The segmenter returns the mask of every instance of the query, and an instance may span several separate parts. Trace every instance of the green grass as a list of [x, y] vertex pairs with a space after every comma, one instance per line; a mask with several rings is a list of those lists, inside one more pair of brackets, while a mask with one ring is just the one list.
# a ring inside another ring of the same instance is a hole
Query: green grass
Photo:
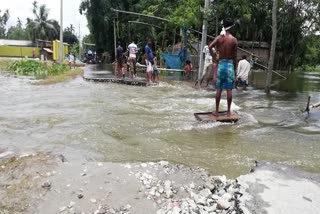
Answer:
[[53, 84], [66, 81], [75, 77], [83, 73], [83, 71], [80, 67], [73, 70], [71, 70], [68, 64], [52, 64], [52, 62], [44, 62], [33, 60], [24, 59], [18, 60], [0, 59], [0, 72], [8, 72], [12, 73], [16, 75], [25, 76], [35, 76], [39, 81], [32, 84], [37, 85], [44, 85]]
[[0, 72], [7, 72], [8, 70], [9, 65], [13, 62], [13, 60], [4, 58], [1, 58], [0, 61]]
[[54, 84], [66, 81], [76, 77], [77, 76], [81, 75], [83, 72], [83, 70], [79, 68], [73, 70], [71, 70], [61, 73], [57, 75], [52, 75], [48, 76], [45, 78], [33, 83], [33, 85], [47, 85]]
[[303, 66], [302, 66], [296, 69], [298, 71], [309, 71], [320, 72], [320, 67], [305, 65]]
[[8, 70], [16, 74], [17, 75], [31, 76], [42, 77], [50, 76], [59, 75], [71, 69], [66, 65], [55, 64], [51, 65], [41, 62], [42, 61], [31, 60], [21, 59], [23, 60], [18, 60], [14, 61], [8, 66]]

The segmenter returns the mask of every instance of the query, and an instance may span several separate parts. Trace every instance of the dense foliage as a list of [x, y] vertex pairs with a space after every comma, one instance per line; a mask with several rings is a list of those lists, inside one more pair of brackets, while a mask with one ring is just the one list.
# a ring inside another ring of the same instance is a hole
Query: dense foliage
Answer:
[[21, 40], [26, 40], [30, 39], [30, 38], [26, 31], [23, 27], [22, 25], [22, 21], [18, 18], [16, 26], [13, 26], [8, 29], [7, 36], [8, 39]]
[[5, 38], [5, 30], [6, 32], [5, 26], [9, 18], [9, 11], [7, 10], [2, 13], [1, 9], [0, 11], [0, 39], [3, 38]]
[[52, 19], [49, 19], [49, 11], [45, 4], [38, 6], [38, 1], [34, 1], [33, 6], [33, 13], [34, 17], [33, 19], [29, 18], [27, 20], [27, 28], [28, 32], [32, 34], [32, 36], [33, 40], [38, 39], [47, 40], [51, 40], [58, 39], [59, 35], [60, 27], [57, 21]]
[[[210, 9], [206, 11], [202, 10], [204, 1], [196, 0], [83, 0], [80, 6], [80, 13], [86, 14], [88, 21], [90, 30], [93, 35], [96, 45], [112, 53], [114, 47], [113, 42], [113, 19], [115, 21], [117, 29], [116, 37], [126, 45], [130, 40], [135, 39], [143, 45], [147, 37], [153, 37], [161, 47], [173, 43], [173, 35], [176, 29], [179, 34], [179, 29], [184, 29], [184, 27], [201, 30], [203, 14], [205, 13], [209, 15], [209, 26], [208, 31], [210, 35], [215, 35], [220, 31], [221, 27], [220, 23], [223, 18], [230, 17], [237, 21], [234, 32], [239, 40], [245, 40], [271, 43], [272, 32], [271, 27], [271, 17], [272, 1], [242, 0], [227, 0], [221, 1], [217, 0], [211, 1]], [[277, 16], [278, 34], [275, 65], [280, 69], [289, 69], [293, 66], [298, 65], [311, 60], [306, 60], [306, 49], [310, 50], [318, 44], [313, 40], [305, 39], [319, 30], [320, 20], [320, 0], [279, 0], [278, 5], [278, 12]], [[169, 22], [161, 21], [141, 16], [130, 15], [112, 12], [111, 8], [158, 16], [169, 20]], [[191, 33], [190, 38], [201, 38], [197, 33]], [[133, 24], [127, 21], [138, 21], [148, 24]], [[177, 41], [182, 38], [176, 37]]]

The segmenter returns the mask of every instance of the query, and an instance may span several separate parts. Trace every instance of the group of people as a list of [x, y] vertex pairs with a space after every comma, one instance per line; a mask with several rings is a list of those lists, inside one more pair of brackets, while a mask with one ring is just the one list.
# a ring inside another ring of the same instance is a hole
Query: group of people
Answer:
[[[237, 64], [237, 56], [238, 40], [229, 32], [234, 25], [232, 20], [227, 19], [223, 21], [223, 28], [219, 36], [216, 37], [209, 45], [205, 47], [203, 51], [205, 55], [204, 75], [206, 74], [208, 69], [213, 73], [213, 78], [216, 91], [216, 95], [215, 99], [216, 103], [215, 111], [213, 111], [213, 116], [219, 116], [219, 106], [221, 98], [222, 90], [227, 90], [227, 116], [231, 116], [232, 90], [240, 84], [245, 90], [248, 85], [248, 76], [251, 66], [244, 55], [241, 60]], [[159, 76], [157, 66], [157, 59], [154, 55], [151, 48], [152, 41], [149, 38], [144, 48], [145, 54], [147, 82], [150, 83], [154, 81], [159, 82]], [[126, 53], [128, 53], [128, 62], [131, 72], [131, 77], [136, 78], [136, 63], [137, 45], [132, 42], [128, 47]], [[117, 77], [121, 76], [125, 77], [125, 69], [123, 69], [124, 65], [125, 53], [119, 42], [116, 54], [117, 62]], [[191, 61], [187, 61], [183, 70], [184, 74], [190, 74], [192, 67]], [[203, 78], [201, 78], [200, 85], [201, 85]]]
[[[119, 41], [116, 51], [116, 60], [117, 64], [116, 69], [116, 74], [117, 78], [125, 78], [127, 71], [129, 67], [131, 78], [136, 78], [136, 68], [137, 58], [138, 48], [136, 44], [135, 44], [133, 40], [128, 46], [128, 47], [126, 51], [121, 47], [121, 43]], [[147, 83], [149, 84], [153, 82], [159, 82], [159, 74], [157, 66], [157, 59], [152, 51], [152, 40], [148, 38], [147, 44], [146, 44], [144, 49], [145, 53], [146, 68], [146, 73]]]
[[[205, 70], [210, 69], [213, 73], [213, 78], [215, 86], [216, 92], [215, 102], [216, 101], [215, 111], [213, 111], [213, 115], [219, 117], [219, 106], [221, 98], [222, 90], [227, 90], [227, 116], [231, 116], [232, 89], [237, 88], [240, 84], [245, 90], [248, 85], [248, 76], [251, 66], [251, 65], [246, 59], [245, 54], [237, 64], [237, 54], [238, 42], [236, 38], [230, 33], [230, 30], [234, 25], [232, 21], [228, 19], [223, 21], [223, 28], [221, 33], [204, 49], [205, 56]], [[200, 81], [201, 86], [202, 81]], [[208, 51], [210, 54], [209, 56]]]
[[135, 78], [136, 76], [136, 61], [138, 49], [137, 45], [136, 45], [133, 40], [129, 45], [126, 52], [124, 50], [122, 47], [120, 42], [118, 42], [118, 46], [116, 50], [116, 64], [117, 62], [116, 69], [116, 74], [117, 78], [125, 78], [128, 69], [128, 65], [131, 74], [131, 78]]

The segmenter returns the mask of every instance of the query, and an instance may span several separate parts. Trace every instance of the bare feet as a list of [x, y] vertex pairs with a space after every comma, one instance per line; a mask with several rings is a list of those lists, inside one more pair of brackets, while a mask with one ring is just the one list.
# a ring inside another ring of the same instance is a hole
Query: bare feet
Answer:
[[219, 117], [219, 113], [215, 111], [211, 113], [213, 114], [212, 115], [216, 117]]
[[231, 116], [231, 112], [229, 111], [227, 111], [227, 117], [230, 117]]

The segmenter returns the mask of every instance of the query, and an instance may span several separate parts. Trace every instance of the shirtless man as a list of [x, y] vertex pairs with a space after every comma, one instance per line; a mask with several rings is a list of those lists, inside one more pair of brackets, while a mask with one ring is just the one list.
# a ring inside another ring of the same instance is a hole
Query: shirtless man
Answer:
[[235, 77], [235, 73], [237, 53], [237, 49], [238, 43], [236, 38], [232, 36], [229, 30], [234, 26], [232, 21], [227, 19], [223, 21], [223, 29], [221, 33], [209, 46], [209, 50], [213, 56], [212, 48], [215, 47], [219, 55], [219, 60], [217, 72], [216, 83], [216, 109], [213, 113], [214, 116], [219, 116], [219, 107], [221, 96], [222, 90], [225, 89], [227, 90], [227, 103], [228, 105], [227, 116], [231, 115], [232, 91], [234, 87]]

